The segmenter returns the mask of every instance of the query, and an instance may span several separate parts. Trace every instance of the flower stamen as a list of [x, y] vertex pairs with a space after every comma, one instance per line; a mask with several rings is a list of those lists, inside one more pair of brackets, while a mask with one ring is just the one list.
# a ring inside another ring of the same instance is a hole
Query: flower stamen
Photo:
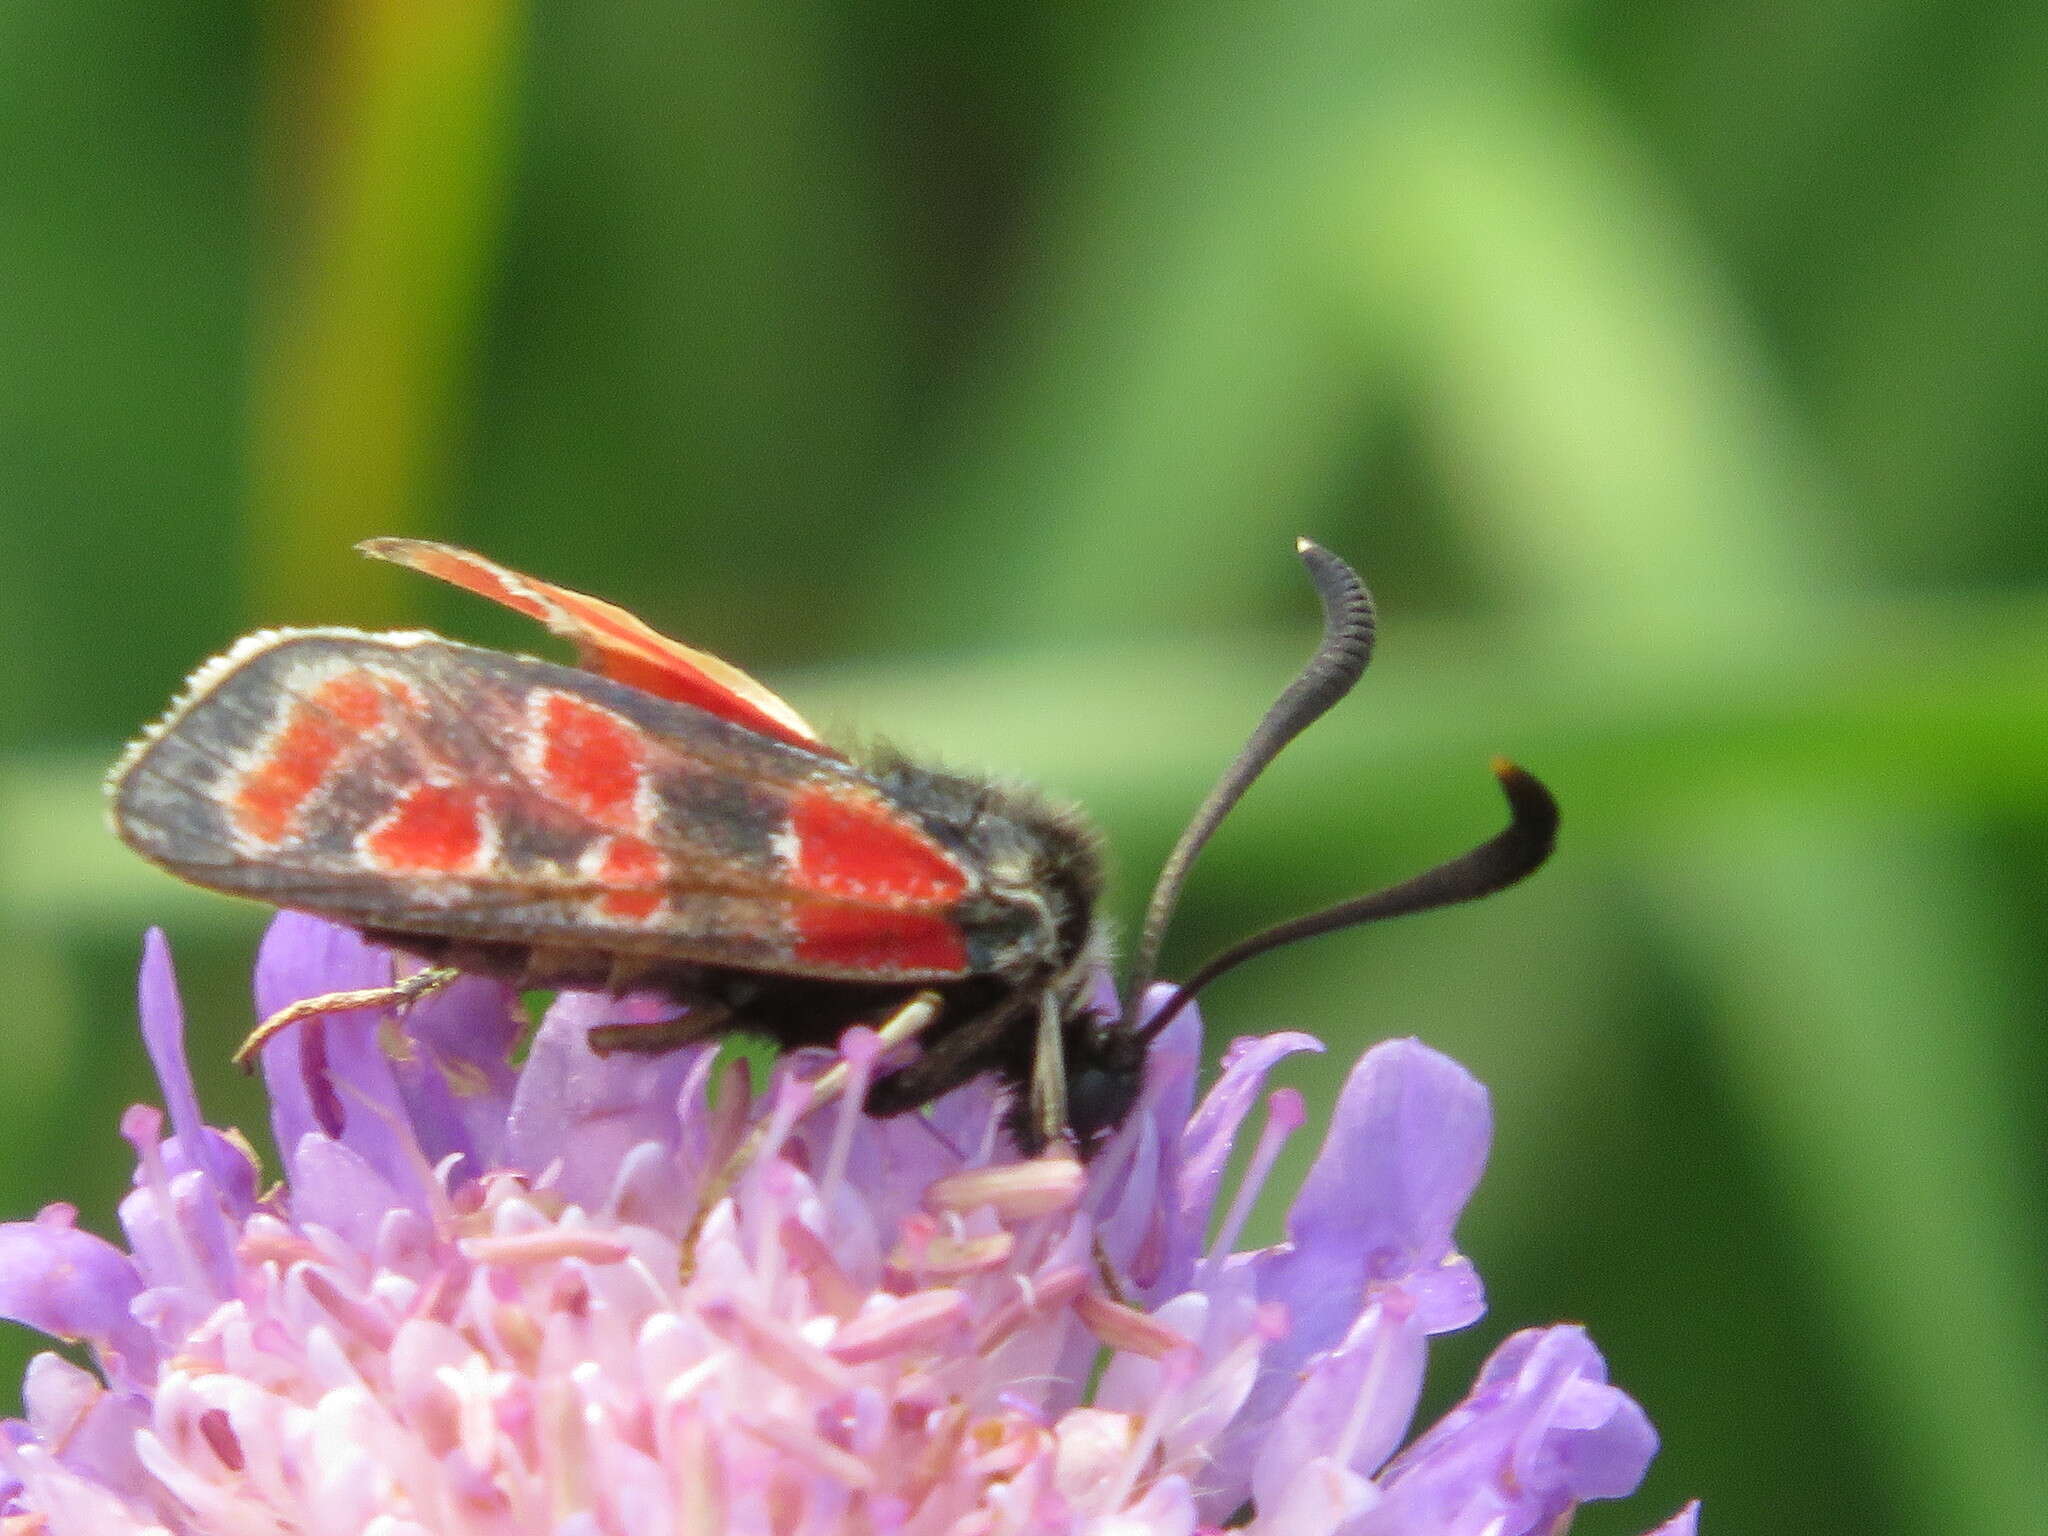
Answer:
[[1203, 1258], [1194, 1278], [1199, 1287], [1212, 1279], [1218, 1266], [1232, 1251], [1285, 1144], [1307, 1118], [1302, 1094], [1291, 1088], [1279, 1088], [1268, 1096], [1266, 1117], [1252, 1155], [1216, 1237]]
[[818, 1184], [820, 1197], [828, 1209], [844, 1175], [854, 1133], [863, 1116], [862, 1108], [873, 1069], [884, 1048], [876, 1031], [857, 1025], [847, 1029], [840, 1042], [840, 1055], [847, 1069], [844, 1087], [839, 1096], [832, 1140], [823, 1174]]

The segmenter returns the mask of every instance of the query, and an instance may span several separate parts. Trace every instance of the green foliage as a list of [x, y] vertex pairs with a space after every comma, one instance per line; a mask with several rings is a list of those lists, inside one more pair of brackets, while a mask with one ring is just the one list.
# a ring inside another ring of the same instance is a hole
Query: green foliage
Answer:
[[1216, 1032], [1312, 1027], [1346, 1054], [1377, 1035], [1413, 1031], [1468, 1061], [1498, 1094], [1497, 1162], [1464, 1235], [1494, 1289], [1484, 1331], [1583, 1317], [1666, 1434], [1651, 1501], [1705, 1494], [1715, 1528], [1907, 1533], [2030, 1529], [2048, 1449], [2048, 1255], [2039, 912], [2048, 829], [2048, 540], [2043, 540], [2048, 21], [2023, 5], [1407, 6], [1363, 1], [1060, 8], [428, 5], [220, 7], [180, 21], [112, 0], [0, 4], [1, 550], [0, 964], [9, 985], [0, 1116], [0, 1217], [63, 1196], [105, 1224], [121, 1184], [118, 1107], [150, 1091], [126, 996], [139, 925], [162, 921], [180, 947], [214, 1117], [254, 1124], [260, 1101], [223, 1063], [249, 1019], [243, 976], [257, 914], [189, 893], [130, 859], [98, 828], [96, 775], [192, 663], [259, 622], [425, 622], [528, 647], [515, 622], [346, 553], [375, 532], [443, 536], [612, 599], [770, 676], [811, 714], [1038, 779], [1091, 805], [1117, 842], [1127, 918], [1179, 821], [1313, 630], [1287, 538], [1310, 530], [1373, 576], [1386, 614], [1379, 670], [1338, 718], [1289, 756], [1204, 861], [1168, 960], [1464, 845], [1497, 819], [1484, 759], [1508, 749], [1552, 780], [1567, 810], [1563, 857], [1538, 883], [1486, 907], [1323, 944], [1217, 988]]

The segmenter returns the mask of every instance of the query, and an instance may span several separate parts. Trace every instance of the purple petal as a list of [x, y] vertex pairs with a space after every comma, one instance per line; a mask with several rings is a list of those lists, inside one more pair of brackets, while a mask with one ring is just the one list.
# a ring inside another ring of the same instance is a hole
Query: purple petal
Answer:
[[[270, 924], [260, 946], [254, 973], [255, 1009], [259, 1021], [300, 1000], [328, 993], [386, 986], [393, 980], [389, 955], [373, 949], [351, 931], [300, 913], [281, 912]], [[312, 1018], [282, 1033], [264, 1047], [260, 1059], [271, 1108], [274, 1136], [280, 1148], [291, 1148], [309, 1131], [338, 1136], [347, 1118], [325, 1066], [326, 1034], [335, 1022], [375, 1021], [374, 1011], [361, 1010]]]
[[[1144, 1088], [1138, 1109], [1153, 1116], [1168, 1134], [1169, 1152], [1187, 1130], [1194, 1101], [1195, 1082], [1199, 1073], [1204, 1030], [1198, 1005], [1190, 1004], [1152, 1041], [1147, 1052]], [[1160, 983], [1148, 991], [1141, 1017], [1163, 1005], [1178, 989]]]
[[1483, 1491], [1503, 1535], [1561, 1527], [1575, 1505], [1588, 1499], [1620, 1497], [1634, 1491], [1656, 1450], [1657, 1438], [1640, 1408], [1626, 1394], [1607, 1384], [1604, 1361], [1580, 1328], [1561, 1326], [1513, 1334], [1490, 1357], [1469, 1397], [1404, 1451], [1381, 1479], [1388, 1495], [1383, 1511], [1390, 1531], [1435, 1529], [1452, 1523], [1454, 1510], [1470, 1509], [1477, 1489]]
[[358, 1152], [341, 1141], [310, 1131], [285, 1153], [292, 1170], [292, 1215], [296, 1222], [325, 1227], [340, 1235], [351, 1247], [364, 1252], [371, 1250], [383, 1221], [403, 1203], [389, 1181]]
[[519, 1076], [510, 1059], [524, 1028], [516, 991], [487, 978], [464, 976], [408, 1008], [402, 1023], [411, 1051], [392, 1068], [425, 1159], [436, 1165], [452, 1152], [465, 1158], [464, 1175], [472, 1178], [500, 1162], [506, 1120]]
[[[1147, 1051], [1142, 1091], [1132, 1114], [1113, 1143], [1097, 1158], [1090, 1199], [1104, 1247], [1142, 1295], [1156, 1298], [1178, 1292], [1200, 1243], [1200, 1231], [1187, 1240], [1177, 1229], [1172, 1191], [1178, 1186], [1185, 1134], [1200, 1065], [1201, 1021], [1192, 1005], [1173, 1020]], [[1155, 1010], [1178, 990], [1162, 983], [1148, 990], [1147, 1010]]]
[[1280, 1488], [1271, 1503], [1260, 1503], [1252, 1529], [1256, 1536], [1327, 1536], [1357, 1530], [1356, 1521], [1373, 1509], [1378, 1493], [1370, 1481], [1330, 1458], [1318, 1458], [1304, 1465], [1297, 1476]]
[[1296, 1327], [1287, 1350], [1296, 1361], [1327, 1346], [1350, 1325], [1369, 1286], [1404, 1285], [1418, 1302], [1420, 1323], [1432, 1334], [1468, 1325], [1482, 1309], [1470, 1271], [1453, 1268], [1452, 1230], [1483, 1169], [1490, 1139], [1490, 1109], [1486, 1090], [1457, 1063], [1412, 1039], [1386, 1042], [1365, 1053], [1340, 1094], [1328, 1136], [1287, 1218], [1290, 1242], [1261, 1267], [1261, 1296], [1287, 1304]]
[[302, 999], [334, 992], [386, 986], [393, 980], [391, 953], [371, 945], [352, 929], [302, 913], [281, 910], [271, 922], [260, 945], [253, 977], [257, 1015], [262, 1019]]
[[1342, 1090], [1329, 1133], [1289, 1216], [1290, 1243], [1251, 1256], [1261, 1300], [1286, 1306], [1291, 1328], [1262, 1358], [1260, 1380], [1217, 1452], [1220, 1478], [1228, 1484], [1248, 1475], [1252, 1456], [1293, 1388], [1296, 1372], [1313, 1356], [1337, 1343], [1374, 1301], [1398, 1290], [1413, 1309], [1413, 1323], [1427, 1334], [1470, 1323], [1482, 1309], [1475, 1277], [1449, 1250], [1452, 1225], [1478, 1178], [1490, 1134], [1486, 1091], [1456, 1063], [1411, 1039], [1374, 1046], [1355, 1066]]
[[[976, 1158], [990, 1138], [991, 1129], [1002, 1122], [1007, 1107], [994, 1080], [983, 1075], [939, 1099], [920, 1115], [905, 1115], [890, 1123], [928, 1128], [955, 1163]], [[1001, 1147], [1007, 1147], [1007, 1139], [1001, 1139]]]
[[1285, 1491], [1312, 1462], [1325, 1461], [1368, 1477], [1394, 1452], [1407, 1430], [1421, 1392], [1428, 1337], [1404, 1306], [1388, 1305], [1368, 1309], [1340, 1345], [1310, 1363], [1290, 1401], [1267, 1430], [1253, 1470], [1254, 1497], [1260, 1508], [1278, 1508]]
[[1106, 1179], [1098, 1172], [1091, 1178], [1088, 1198], [1103, 1251], [1138, 1294], [1151, 1299], [1156, 1289], [1169, 1295], [1181, 1289], [1166, 1267], [1172, 1235], [1171, 1210], [1162, 1195], [1164, 1126], [1141, 1112], [1124, 1127], [1112, 1154], [1117, 1165]]
[[11, 1468], [11, 1453], [24, 1445], [34, 1446], [35, 1432], [21, 1419], [0, 1420], [0, 1518], [25, 1513], [21, 1500], [23, 1481]]
[[161, 1085], [173, 1130], [201, 1166], [208, 1166], [203, 1120], [184, 1049], [184, 1017], [168, 943], [162, 929], [153, 926], [146, 931], [138, 980], [138, 1012], [146, 1049]]
[[138, 981], [138, 1014], [145, 1046], [159, 1081], [176, 1138], [164, 1153], [173, 1171], [195, 1166], [206, 1173], [238, 1215], [252, 1207], [255, 1190], [255, 1169], [246, 1151], [205, 1125], [185, 1050], [183, 1012], [168, 943], [161, 929], [153, 927], [146, 932]]
[[234, 1292], [237, 1269], [235, 1251], [240, 1223], [223, 1210], [218, 1188], [199, 1171], [190, 1170], [167, 1179], [140, 1183], [121, 1200], [117, 1214], [137, 1265], [153, 1288], [173, 1288], [186, 1298], [195, 1317]]
[[1659, 1439], [1645, 1412], [1628, 1394], [1610, 1386], [1580, 1382], [1564, 1394], [1551, 1443], [1558, 1479], [1575, 1501], [1623, 1498], [1636, 1490], [1657, 1450]]
[[1405, 1274], [1448, 1253], [1455, 1223], [1483, 1171], [1492, 1131], [1487, 1091], [1458, 1064], [1414, 1039], [1384, 1042], [1366, 1053], [1347, 1081], [1334, 1113], [1329, 1135], [1288, 1217], [1289, 1238], [1303, 1249], [1342, 1241], [1368, 1250], [1381, 1275]]
[[599, 1057], [587, 1044], [590, 1029], [605, 1025], [647, 1023], [648, 999], [614, 998], [597, 993], [565, 992], [553, 1003], [534, 1041], [508, 1114], [503, 1164], [537, 1175], [559, 1161], [561, 1169], [556, 1187], [572, 1200], [593, 1207], [606, 1197], [614, 1174], [631, 1148], [649, 1140], [673, 1146], [679, 1137], [677, 1098], [695, 1063], [708, 1046], [687, 1048], [655, 1056], [631, 1052]]
[[86, 1340], [111, 1367], [117, 1361], [124, 1376], [138, 1375], [152, 1366], [157, 1354], [148, 1334], [132, 1317], [129, 1306], [142, 1289], [142, 1279], [129, 1257], [103, 1239], [69, 1225], [68, 1217], [53, 1215], [48, 1219], [0, 1224], [0, 1315], [56, 1338]]
[[1195, 1501], [1186, 1481], [1179, 1476], [1166, 1476], [1152, 1484], [1142, 1496], [1120, 1513], [1096, 1522], [1092, 1528], [1108, 1536], [1192, 1536], [1196, 1529]]
[[[386, 1183], [414, 1208], [424, 1208], [432, 1197], [426, 1155], [413, 1133], [391, 1060], [377, 1038], [383, 1010], [358, 1009], [317, 1016], [288, 1028], [262, 1049], [262, 1067], [272, 1104], [273, 1129], [280, 1149], [297, 1149], [310, 1132], [341, 1141], [378, 1171]], [[395, 975], [391, 953], [370, 945], [352, 930], [298, 913], [282, 912], [272, 923], [260, 947], [255, 976], [256, 1005], [260, 1019], [303, 999], [328, 993], [389, 986]]]
[[133, 1447], [137, 1432], [147, 1427], [148, 1418], [143, 1395], [109, 1391], [90, 1373], [55, 1354], [44, 1352], [30, 1359], [21, 1389], [26, 1418], [43, 1444], [56, 1448], [60, 1461], [70, 1471], [131, 1498], [145, 1492], [141, 1468]]

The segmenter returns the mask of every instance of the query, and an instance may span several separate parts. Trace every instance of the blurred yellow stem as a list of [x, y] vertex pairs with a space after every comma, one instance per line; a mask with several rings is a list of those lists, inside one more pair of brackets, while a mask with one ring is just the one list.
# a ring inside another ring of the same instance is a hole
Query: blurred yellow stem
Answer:
[[265, 189], [264, 271], [257, 309], [251, 420], [250, 584], [257, 618], [306, 620], [306, 596], [358, 624], [393, 620], [393, 586], [369, 574], [348, 547], [370, 533], [426, 532], [440, 521], [504, 199], [523, 8], [516, 0], [343, 0], [302, 8], [272, 22], [262, 154]]

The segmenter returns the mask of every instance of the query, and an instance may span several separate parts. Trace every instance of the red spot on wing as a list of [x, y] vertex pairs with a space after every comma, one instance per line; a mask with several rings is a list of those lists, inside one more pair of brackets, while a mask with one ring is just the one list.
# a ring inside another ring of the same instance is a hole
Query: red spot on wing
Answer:
[[847, 971], [892, 974], [920, 972], [942, 975], [966, 972], [970, 959], [957, 925], [937, 914], [906, 911], [880, 911], [818, 902], [801, 905], [795, 915], [794, 957], [800, 961]]
[[604, 916], [629, 921], [644, 921], [656, 915], [665, 900], [660, 885], [666, 874], [666, 861], [658, 849], [641, 837], [625, 834], [608, 839], [592, 866], [593, 877], [611, 887], [596, 897], [595, 905]]
[[646, 742], [639, 731], [615, 714], [574, 696], [550, 690], [537, 694], [532, 713], [539, 773], [543, 786], [556, 800], [598, 823], [624, 829], [638, 827], [642, 818], [638, 800], [646, 769]]
[[886, 804], [819, 787], [799, 793], [791, 804], [790, 831], [797, 848], [790, 883], [801, 891], [821, 896], [902, 906], [945, 906], [965, 893], [967, 882], [958, 864], [927, 836]]
[[968, 881], [956, 861], [888, 804], [825, 788], [812, 788], [793, 798], [789, 825], [796, 853], [788, 884], [816, 900], [800, 901], [793, 916], [793, 957], [800, 962], [853, 972], [959, 974], [970, 965], [963, 935], [945, 911], [965, 893]]
[[299, 814], [351, 747], [384, 723], [390, 697], [382, 682], [370, 672], [355, 670], [331, 676], [291, 703], [283, 723], [263, 745], [263, 756], [242, 774], [229, 802], [229, 815], [237, 831], [258, 842], [271, 845], [282, 842], [296, 830]]
[[486, 838], [482, 812], [474, 794], [464, 786], [422, 783], [407, 791], [388, 814], [363, 834], [358, 845], [365, 859], [388, 872], [405, 874], [453, 874], [474, 871], [486, 847]]

